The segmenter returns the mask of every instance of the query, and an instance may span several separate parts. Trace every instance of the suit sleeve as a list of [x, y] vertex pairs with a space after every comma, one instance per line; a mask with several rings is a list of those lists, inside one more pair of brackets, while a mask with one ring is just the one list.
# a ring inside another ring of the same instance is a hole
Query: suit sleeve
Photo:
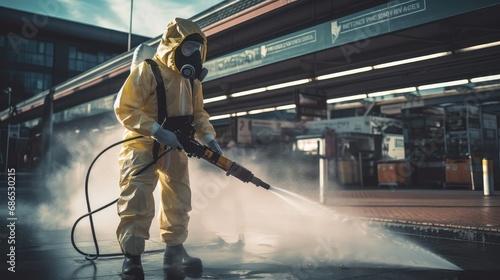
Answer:
[[196, 131], [196, 138], [202, 140], [206, 144], [215, 138], [216, 134], [215, 130], [213, 126], [209, 120], [210, 116], [204, 109], [202, 89], [201, 82], [195, 79], [194, 90], [194, 106], [193, 111], [194, 119], [194, 123]]
[[147, 63], [143, 62], [131, 72], [119, 92], [116, 100], [114, 104], [114, 112], [119, 122], [126, 128], [144, 136], [151, 136], [157, 112], [149, 112], [143, 108], [151, 106], [144, 106], [149, 102], [153, 102], [157, 99], [151, 98], [155, 93], [156, 83], [151, 68]]

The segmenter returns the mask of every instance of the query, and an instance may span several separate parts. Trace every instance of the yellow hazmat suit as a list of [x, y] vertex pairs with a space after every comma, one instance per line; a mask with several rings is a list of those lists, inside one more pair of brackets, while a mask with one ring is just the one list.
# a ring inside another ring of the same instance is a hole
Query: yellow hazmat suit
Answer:
[[[191, 209], [191, 192], [189, 182], [188, 159], [184, 151], [173, 150], [159, 160], [155, 165], [136, 175], [139, 170], [153, 161], [153, 148], [154, 140], [152, 136], [162, 121], [157, 119], [158, 111], [156, 92], [156, 82], [151, 68], [147, 63], [143, 62], [134, 68], [119, 92], [114, 107], [119, 122], [126, 128], [123, 138], [127, 139], [141, 135], [145, 137], [123, 143], [119, 158], [119, 163], [121, 170], [119, 186], [121, 191], [117, 206], [121, 220], [117, 229], [117, 237], [123, 253], [138, 255], [144, 253], [145, 239], [149, 239], [149, 230], [155, 211], [153, 192], [159, 179], [161, 187], [160, 233], [162, 241], [171, 247], [182, 243], [187, 239], [189, 217], [188, 213]], [[209, 116], [203, 107], [202, 85], [200, 81], [194, 80], [192, 89], [190, 80], [182, 77], [175, 63], [175, 50], [188, 35], [199, 33], [202, 37], [205, 48], [202, 54], [202, 61], [206, 60], [206, 36], [192, 21], [176, 18], [168, 24], [153, 59], [159, 65], [165, 86], [168, 117], [194, 115], [195, 136], [206, 144], [215, 138], [215, 131], [209, 120]]]

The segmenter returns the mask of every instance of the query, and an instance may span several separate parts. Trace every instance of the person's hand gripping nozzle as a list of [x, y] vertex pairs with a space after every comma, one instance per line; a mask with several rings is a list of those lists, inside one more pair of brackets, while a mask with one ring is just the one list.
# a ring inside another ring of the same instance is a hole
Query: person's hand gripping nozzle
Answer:
[[231, 175], [246, 183], [250, 182], [265, 189], [269, 189], [270, 185], [257, 177], [250, 171], [244, 167], [237, 163], [229, 159], [213, 149], [196, 141], [194, 138], [179, 131], [176, 131], [175, 133], [179, 142], [184, 148], [188, 156], [200, 158], [204, 159], [213, 164], [217, 166], [225, 171], [227, 176]]

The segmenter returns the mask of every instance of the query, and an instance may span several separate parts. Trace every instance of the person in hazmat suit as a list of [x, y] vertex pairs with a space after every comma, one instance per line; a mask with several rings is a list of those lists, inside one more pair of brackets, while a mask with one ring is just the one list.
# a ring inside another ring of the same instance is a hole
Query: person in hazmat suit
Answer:
[[[164, 268], [168, 269], [174, 265], [201, 272], [202, 268], [201, 260], [188, 255], [183, 245], [187, 238], [189, 217], [188, 213], [191, 209], [191, 193], [188, 170], [188, 158], [172, 129], [185, 126], [195, 127], [195, 138], [222, 154], [220, 147], [215, 140], [215, 131], [209, 120], [209, 114], [203, 109], [202, 81], [208, 71], [202, 65], [206, 58], [206, 36], [196, 24], [187, 19], [175, 18], [167, 26], [152, 60], [158, 65], [165, 89], [165, 104], [160, 104], [157, 97], [157, 82], [151, 66], [145, 60], [133, 69], [120, 90], [114, 105], [115, 115], [119, 121], [125, 128], [124, 138], [128, 139], [138, 136], [142, 137], [123, 143], [119, 156], [120, 174], [120, 195], [117, 205], [120, 221], [117, 230], [117, 236], [121, 249], [125, 256], [122, 268], [122, 275], [144, 276], [141, 260], [141, 256], [145, 248], [145, 240], [149, 238], [149, 230], [155, 211], [153, 192], [159, 180], [160, 183], [160, 207], [159, 220], [161, 239], [166, 245], [164, 256]], [[156, 142], [160, 144], [158, 155], [170, 147], [171, 151], [161, 158], [155, 158], [153, 151]], [[161, 106], [165, 106], [166, 118], [160, 120], [159, 113]], [[156, 160], [155, 164], [139, 173], [139, 170]]]

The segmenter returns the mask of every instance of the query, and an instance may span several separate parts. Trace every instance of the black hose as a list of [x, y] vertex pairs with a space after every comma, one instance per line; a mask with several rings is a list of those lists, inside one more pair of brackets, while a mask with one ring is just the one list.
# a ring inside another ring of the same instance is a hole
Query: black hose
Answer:
[[[100, 254], [93, 220], [92, 215], [116, 203], [119, 200], [117, 199], [95, 210], [91, 210], [88, 188], [88, 184], [91, 171], [93, 166], [99, 157], [107, 151], [112, 148], [118, 145], [123, 143], [141, 138], [142, 136], [137, 136], [132, 138], [126, 139], [115, 143], [109, 146], [102, 151], [96, 156], [92, 162], [89, 167], [86, 175], [85, 186], [85, 193], [87, 208], [88, 213], [87, 213], [76, 220], [72, 228], [71, 235], [71, 241], [74, 248], [77, 252], [85, 256], [86, 260], [96, 260], [99, 256], [106, 257], [120, 256], [124, 254], [122, 253]], [[79, 249], [76, 244], [74, 240], [74, 233], [77, 225], [81, 220], [88, 216], [90, 224], [92, 236], [96, 252], [95, 254], [86, 253]], [[138, 175], [154, 164], [155, 164], [156, 160], [153, 161], [133, 175], [134, 176]], [[158, 154], [158, 159], [170, 152], [172, 148], [168, 148], [168, 149], [159, 155]]]

